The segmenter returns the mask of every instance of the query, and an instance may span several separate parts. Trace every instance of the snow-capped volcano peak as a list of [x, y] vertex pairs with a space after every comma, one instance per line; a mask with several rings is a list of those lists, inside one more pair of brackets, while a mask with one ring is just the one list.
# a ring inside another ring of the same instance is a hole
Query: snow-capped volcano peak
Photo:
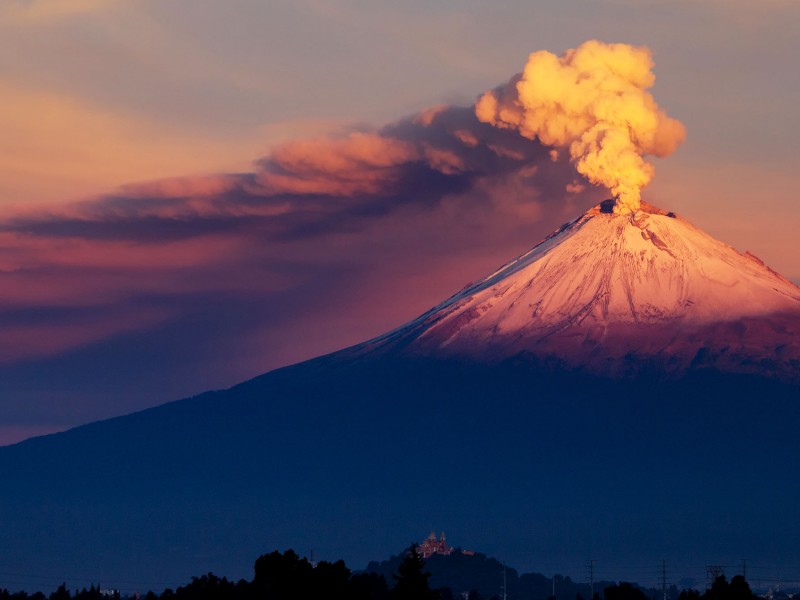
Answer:
[[368, 343], [368, 347], [402, 344], [406, 351], [498, 359], [522, 353], [557, 358], [581, 368], [614, 369], [614, 361], [632, 354], [669, 361], [676, 369], [696, 363], [698, 351], [705, 356], [714, 349], [723, 355], [761, 357], [779, 351], [792, 359], [800, 358], [800, 289], [748, 253], [743, 254], [715, 239], [676, 215], [645, 204], [636, 213], [614, 214], [612, 201], [605, 201], [565, 225], [530, 250], [398, 330]]
[[481, 315], [481, 326], [490, 324], [495, 333], [542, 325], [599, 324], [614, 322], [652, 323], [675, 318], [697, 321], [715, 321], [800, 308], [800, 289], [767, 268], [755, 257], [740, 253], [672, 214], [650, 207], [647, 211], [618, 215], [598, 205], [574, 221], [564, 226], [528, 252], [449, 300], [446, 305], [458, 304], [457, 314], [473, 309]]

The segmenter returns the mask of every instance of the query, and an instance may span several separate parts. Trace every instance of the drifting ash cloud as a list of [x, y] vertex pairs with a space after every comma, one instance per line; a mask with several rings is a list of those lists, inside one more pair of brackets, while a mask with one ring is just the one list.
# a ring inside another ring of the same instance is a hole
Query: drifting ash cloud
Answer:
[[[8, 313], [43, 308], [115, 306], [145, 294], [170, 297], [171, 310], [154, 311], [167, 317], [181, 310], [180, 303], [198, 293], [271, 293], [292, 285], [269, 271], [287, 271], [285, 265], [311, 261], [310, 269], [329, 269], [338, 258], [352, 270], [371, 262], [352, 249], [381, 245], [388, 229], [397, 240], [421, 234], [417, 220], [426, 220], [423, 229], [436, 228], [437, 247], [445, 251], [447, 238], [463, 235], [458, 225], [472, 227], [477, 238], [495, 229], [512, 229], [522, 215], [536, 222], [544, 205], [560, 209], [566, 201], [594, 201], [575, 193], [572, 168], [566, 161], [554, 161], [543, 145], [477, 121], [471, 108], [437, 107], [375, 131], [352, 131], [339, 137], [295, 141], [279, 147], [258, 162], [255, 172], [167, 180], [129, 185], [116, 194], [52, 209], [6, 215], [0, 226], [0, 276], [9, 292], [0, 301], [0, 309]], [[102, 327], [102, 311], [95, 311], [91, 326], [79, 327], [80, 335], [49, 336], [46, 345], [30, 332], [39, 316], [33, 316], [18, 336], [8, 330], [0, 343], [0, 361], [7, 362], [57, 352], [100, 339], [130, 327], [138, 316], [113, 314], [114, 326]], [[14, 329], [27, 319], [8, 319], [7, 327]], [[324, 246], [324, 259], [307, 249]], [[254, 280], [253, 269], [268, 273]], [[143, 321], [151, 324], [156, 317], [151, 314]]]
[[[272, 235], [291, 237], [309, 235], [342, 227], [350, 230], [364, 226], [365, 221], [404, 208], [435, 209], [445, 203], [463, 203], [466, 212], [480, 204], [501, 209], [524, 204], [563, 202], [577, 188], [576, 175], [567, 161], [557, 159], [539, 143], [477, 121], [471, 107], [442, 107], [427, 110], [376, 131], [350, 131], [338, 137], [300, 140], [284, 144], [257, 162], [255, 172], [157, 181], [126, 186], [119, 193], [46, 212], [12, 215], [5, 219], [5, 230], [34, 235], [132, 240], [179, 239], [258, 225]], [[525, 193], [507, 199], [488, 193], [494, 188], [505, 188], [514, 180]]]
[[[111, 195], [68, 205], [0, 216], [0, 324], [0, 394], [18, 401], [0, 408], [7, 423], [37, 412], [37, 384], [52, 397], [56, 389], [64, 400], [63, 419], [78, 422], [140, 407], [143, 396], [163, 400], [236, 381], [271, 368], [355, 343], [395, 326], [539, 240], [554, 226], [607, 196], [607, 190], [590, 186], [579, 173], [590, 158], [561, 150], [565, 143], [592, 146], [584, 137], [552, 138], [531, 127], [530, 108], [507, 87], [481, 97], [476, 107], [434, 107], [375, 130], [351, 130], [337, 137], [298, 140], [282, 145], [257, 161], [252, 172], [166, 180], [129, 185]], [[598, 126], [567, 110], [560, 120], [581, 119], [581, 131], [605, 131], [596, 136], [600, 156], [608, 156], [611, 117]], [[132, 389], [129, 406], [107, 407], [108, 387]], [[661, 133], [653, 133], [647, 145], [631, 132], [635, 152], [661, 151]], [[79, 390], [83, 408], [69, 408], [71, 390]], [[51, 374], [31, 386], [31, 367]], [[653, 79], [640, 69], [637, 76], [642, 85]], [[487, 98], [494, 98], [494, 117], [487, 112]], [[647, 58], [647, 51], [632, 49], [627, 53]], [[528, 70], [511, 81], [527, 81]]]

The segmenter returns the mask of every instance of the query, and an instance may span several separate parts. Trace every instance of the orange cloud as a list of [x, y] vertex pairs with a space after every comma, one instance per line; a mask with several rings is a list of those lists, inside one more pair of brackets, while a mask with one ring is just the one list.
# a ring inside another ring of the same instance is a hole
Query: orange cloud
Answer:
[[453, 132], [453, 135], [459, 140], [466, 146], [473, 148], [478, 145], [479, 141], [475, 135], [470, 130], [460, 129]]
[[120, 187], [120, 194], [133, 195], [145, 198], [153, 197], [158, 198], [168, 197], [191, 198], [198, 198], [220, 195], [236, 188], [238, 181], [235, 176], [220, 174], [202, 176], [169, 178], [140, 183], [124, 185]]
[[449, 107], [446, 105], [438, 105], [425, 109], [424, 109], [414, 116], [413, 121], [415, 124], [419, 124], [424, 127], [428, 127], [433, 124], [438, 116], [447, 111]]
[[395, 167], [421, 158], [418, 149], [411, 143], [371, 133], [352, 133], [342, 138], [323, 138], [290, 142], [279, 147], [272, 152], [268, 161], [261, 161], [267, 168], [257, 174], [257, 181], [264, 191], [273, 194], [323, 194], [349, 196], [356, 194], [373, 194], [379, 192], [398, 177]]
[[466, 168], [464, 162], [460, 156], [453, 151], [436, 147], [425, 142], [422, 146], [425, 159], [428, 165], [435, 170], [447, 175], [451, 175], [463, 172]]
[[584, 191], [586, 187], [585, 185], [577, 181], [569, 182], [565, 187], [565, 191], [569, 193], [579, 193]]

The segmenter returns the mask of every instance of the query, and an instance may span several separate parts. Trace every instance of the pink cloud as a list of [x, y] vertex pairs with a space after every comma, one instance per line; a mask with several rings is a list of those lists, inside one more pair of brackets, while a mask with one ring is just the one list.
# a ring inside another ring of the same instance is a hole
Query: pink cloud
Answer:
[[421, 125], [424, 127], [428, 127], [434, 123], [439, 115], [447, 111], [450, 107], [446, 105], [439, 105], [422, 110], [413, 117], [413, 122]]
[[469, 130], [460, 129], [453, 132], [453, 135], [465, 145], [472, 148], [478, 145], [479, 141], [475, 135]]
[[376, 194], [399, 178], [395, 167], [419, 159], [419, 153], [414, 144], [370, 133], [352, 133], [345, 138], [327, 138], [290, 142], [276, 149], [270, 156], [268, 161], [261, 161], [267, 167], [257, 175], [257, 181], [268, 194], [323, 194], [350, 196], [356, 194]]
[[467, 169], [461, 157], [455, 152], [450, 150], [437, 148], [429, 144], [423, 144], [423, 151], [426, 162], [434, 169], [444, 174], [449, 175], [460, 173]]
[[214, 174], [202, 176], [170, 178], [155, 181], [123, 185], [120, 189], [121, 194], [145, 198], [182, 197], [189, 198], [201, 198], [220, 195], [235, 189], [238, 184], [238, 180], [234, 175]]

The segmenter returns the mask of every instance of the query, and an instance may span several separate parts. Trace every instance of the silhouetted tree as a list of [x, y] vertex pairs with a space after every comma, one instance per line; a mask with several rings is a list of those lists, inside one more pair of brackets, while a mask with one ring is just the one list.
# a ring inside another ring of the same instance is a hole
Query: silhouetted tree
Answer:
[[728, 588], [729, 585], [725, 576], [721, 575], [714, 579], [710, 588], [702, 596], [703, 600], [726, 600], [729, 592]]
[[439, 600], [455, 600], [455, 595], [450, 587], [444, 587], [439, 589], [438, 590], [439, 596]]
[[729, 583], [723, 574], [714, 580], [710, 589], [701, 596], [702, 600], [756, 600], [757, 596], [752, 591], [743, 576], [739, 575], [733, 577]]
[[96, 588], [93, 583], [88, 590], [84, 588], [73, 596], [73, 600], [101, 600], [102, 596], [101, 594], [99, 584]]
[[428, 581], [431, 574], [424, 570], [425, 562], [418, 552], [416, 545], [412, 545], [408, 553], [398, 567], [398, 572], [394, 574], [395, 584], [389, 596], [394, 600], [438, 600], [439, 596], [438, 592], [430, 590]]
[[[261, 556], [256, 561], [254, 566], [255, 576], [247, 597], [268, 600], [300, 600], [322, 598], [351, 598], [355, 600], [386, 600], [386, 586], [385, 579], [359, 576], [351, 582], [351, 572], [342, 560], [334, 562], [321, 561], [314, 567], [307, 559], [299, 557], [293, 550], [288, 550], [283, 553], [275, 552]], [[246, 598], [240, 593], [239, 598]]]
[[310, 584], [311, 598], [348, 598], [351, 590], [350, 581], [350, 571], [341, 559], [333, 563], [322, 561], [312, 570]]
[[228, 580], [224, 577], [221, 579], [212, 573], [198, 577], [192, 577], [192, 581], [188, 584], [177, 589], [174, 596], [175, 600], [234, 600], [238, 597], [236, 584]]
[[691, 589], [685, 590], [684, 588], [680, 593], [677, 600], [700, 600], [701, 596], [699, 591]]
[[604, 591], [604, 596], [605, 600], [648, 600], [647, 597], [642, 590], [634, 586], [628, 582], [620, 582], [619, 584], [607, 587]]
[[752, 600], [757, 598], [757, 595], [753, 593], [748, 583], [742, 575], [738, 575], [733, 577], [730, 583], [729, 590], [730, 595], [728, 600]]
[[255, 574], [253, 582], [255, 597], [271, 600], [291, 600], [295, 598], [310, 598], [309, 589], [310, 591], [313, 566], [305, 558], [301, 559], [293, 550], [288, 550], [282, 553], [276, 551], [258, 558], [255, 563], [254, 568]]
[[66, 583], [62, 583], [57, 589], [57, 590], [50, 594], [49, 600], [71, 600], [71, 595], [69, 591], [66, 587]]
[[353, 600], [386, 600], [389, 594], [388, 587], [384, 576], [377, 573], [366, 572], [352, 575], [350, 580], [351, 584], [351, 592]]

